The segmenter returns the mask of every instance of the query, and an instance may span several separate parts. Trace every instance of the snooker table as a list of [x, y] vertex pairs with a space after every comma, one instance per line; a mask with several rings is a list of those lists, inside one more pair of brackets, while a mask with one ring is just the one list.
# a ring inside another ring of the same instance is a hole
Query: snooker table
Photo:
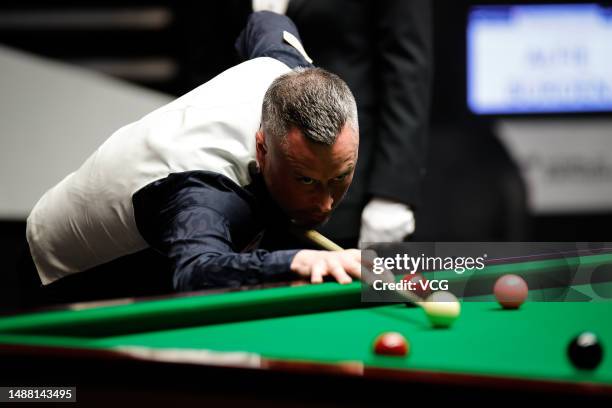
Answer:
[[[490, 292], [495, 278], [506, 273], [519, 273], [529, 281], [530, 276], [554, 276], [561, 270], [588, 265], [612, 265], [612, 253], [551, 259], [543, 259], [489, 266], [474, 276], [439, 273], [464, 289], [467, 281], [476, 290], [466, 291], [461, 302], [462, 314], [450, 329], [432, 329], [422, 309], [413, 305], [361, 302], [362, 287], [358, 281], [352, 284], [293, 285], [246, 290], [207, 292], [153, 299], [128, 299], [97, 303], [71, 304], [57, 310], [43, 310], [0, 318], [0, 386], [77, 386], [77, 401], [104, 404], [119, 402], [184, 403], [266, 406], [370, 406], [384, 403], [431, 402], [484, 402], [489, 403], [519, 401], [612, 401], [612, 301], [601, 294], [612, 294], [612, 283], [607, 279], [575, 280], [572, 288], [546, 287], [531, 288], [528, 301], [518, 310], [502, 310]], [[605, 353], [599, 368], [586, 372], [572, 367], [565, 349], [574, 335], [587, 330], [597, 333]], [[386, 330], [403, 333], [410, 343], [410, 354], [405, 357], [375, 355], [372, 347], [375, 337]], [[585, 292], [599, 294], [598, 301], [583, 301]], [[558, 302], [560, 289], [566, 298]]]

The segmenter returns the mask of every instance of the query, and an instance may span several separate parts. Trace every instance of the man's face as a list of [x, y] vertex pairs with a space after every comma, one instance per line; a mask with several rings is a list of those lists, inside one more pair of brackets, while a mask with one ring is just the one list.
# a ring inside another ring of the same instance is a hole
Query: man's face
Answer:
[[267, 187], [273, 198], [293, 221], [298, 225], [310, 228], [323, 224], [328, 220], [332, 211], [340, 202], [351, 184], [357, 160], [358, 148], [358, 136], [349, 125], [345, 125], [333, 145], [329, 146], [311, 141], [297, 128], [292, 128], [288, 133], [284, 142], [271, 137], [266, 137], [261, 129], [257, 134], [257, 159]]

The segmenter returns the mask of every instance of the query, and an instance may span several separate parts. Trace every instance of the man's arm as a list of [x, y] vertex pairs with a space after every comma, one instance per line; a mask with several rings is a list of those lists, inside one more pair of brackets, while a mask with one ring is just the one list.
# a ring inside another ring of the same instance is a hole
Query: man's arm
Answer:
[[268, 251], [262, 249], [240, 252], [255, 243], [262, 227], [253, 196], [222, 175], [201, 171], [172, 174], [141, 189], [133, 197], [135, 216], [138, 229], [149, 245], [166, 256], [171, 262], [174, 275], [173, 282], [176, 290], [185, 291], [217, 287], [235, 287], [247, 284], [294, 279], [298, 276], [309, 278], [314, 283], [319, 283], [327, 276], [332, 276], [341, 283], [352, 282], [350, 276], [360, 277], [360, 252], [355, 250], [336, 252], [301, 250]]
[[432, 70], [431, 5], [428, 0], [395, 0], [377, 5], [376, 14], [376, 35], [377, 53], [380, 63], [380, 89], [379, 126], [371, 174], [368, 184], [368, 191], [373, 197], [363, 210], [359, 241], [361, 247], [368, 242], [400, 242], [416, 228], [412, 208], [419, 205], [421, 184], [425, 171], [426, 139]]
[[168, 257], [174, 270], [174, 288], [183, 291], [215, 287], [230, 287], [276, 280], [288, 280], [296, 276], [290, 272], [290, 264], [298, 250], [291, 250], [271, 252], [262, 250], [240, 253], [252, 240], [256, 239], [261, 227], [257, 222], [253, 198], [245, 191], [224, 176], [208, 172], [198, 171], [172, 174], [143, 188], [134, 195], [133, 200], [137, 225], [144, 239], [155, 249]]
[[268, 57], [276, 59], [284, 63], [289, 67], [293, 69], [297, 67], [312, 67], [312, 62], [306, 53], [302, 46], [298, 30], [293, 22], [286, 16], [267, 11], [253, 12], [249, 17], [246, 28], [242, 31], [235, 43], [235, 47], [239, 55], [242, 59], [247, 60], [259, 57]]
[[376, 41], [380, 63], [380, 98], [378, 138], [368, 190], [373, 197], [385, 198], [412, 205], [418, 205], [419, 198], [420, 183], [425, 171], [426, 141], [432, 71], [432, 9], [430, 0], [395, 0], [377, 3], [375, 23], [377, 36]]

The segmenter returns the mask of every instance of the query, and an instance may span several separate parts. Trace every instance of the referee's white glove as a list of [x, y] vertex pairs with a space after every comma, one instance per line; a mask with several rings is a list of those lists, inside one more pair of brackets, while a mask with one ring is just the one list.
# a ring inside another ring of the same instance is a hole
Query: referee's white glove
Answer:
[[408, 205], [394, 201], [380, 198], [373, 198], [365, 207], [362, 213], [359, 246], [361, 249], [367, 243], [392, 242], [400, 242], [415, 231], [415, 227], [414, 214]]
[[287, 10], [288, 6], [289, 0], [252, 0], [252, 9], [254, 12], [261, 11], [271, 11], [280, 14], [285, 14]]

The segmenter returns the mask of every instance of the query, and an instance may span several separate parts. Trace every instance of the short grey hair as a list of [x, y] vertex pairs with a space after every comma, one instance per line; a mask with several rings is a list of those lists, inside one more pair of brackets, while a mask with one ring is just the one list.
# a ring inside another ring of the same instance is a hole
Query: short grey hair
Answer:
[[274, 80], [265, 94], [262, 109], [262, 127], [264, 132], [272, 137], [277, 137], [282, 141], [292, 127], [298, 128], [306, 137], [315, 142], [331, 146], [346, 123], [358, 134], [358, 117], [355, 99], [348, 86], [340, 77], [321, 68], [297, 68], [292, 71], [281, 76]]

